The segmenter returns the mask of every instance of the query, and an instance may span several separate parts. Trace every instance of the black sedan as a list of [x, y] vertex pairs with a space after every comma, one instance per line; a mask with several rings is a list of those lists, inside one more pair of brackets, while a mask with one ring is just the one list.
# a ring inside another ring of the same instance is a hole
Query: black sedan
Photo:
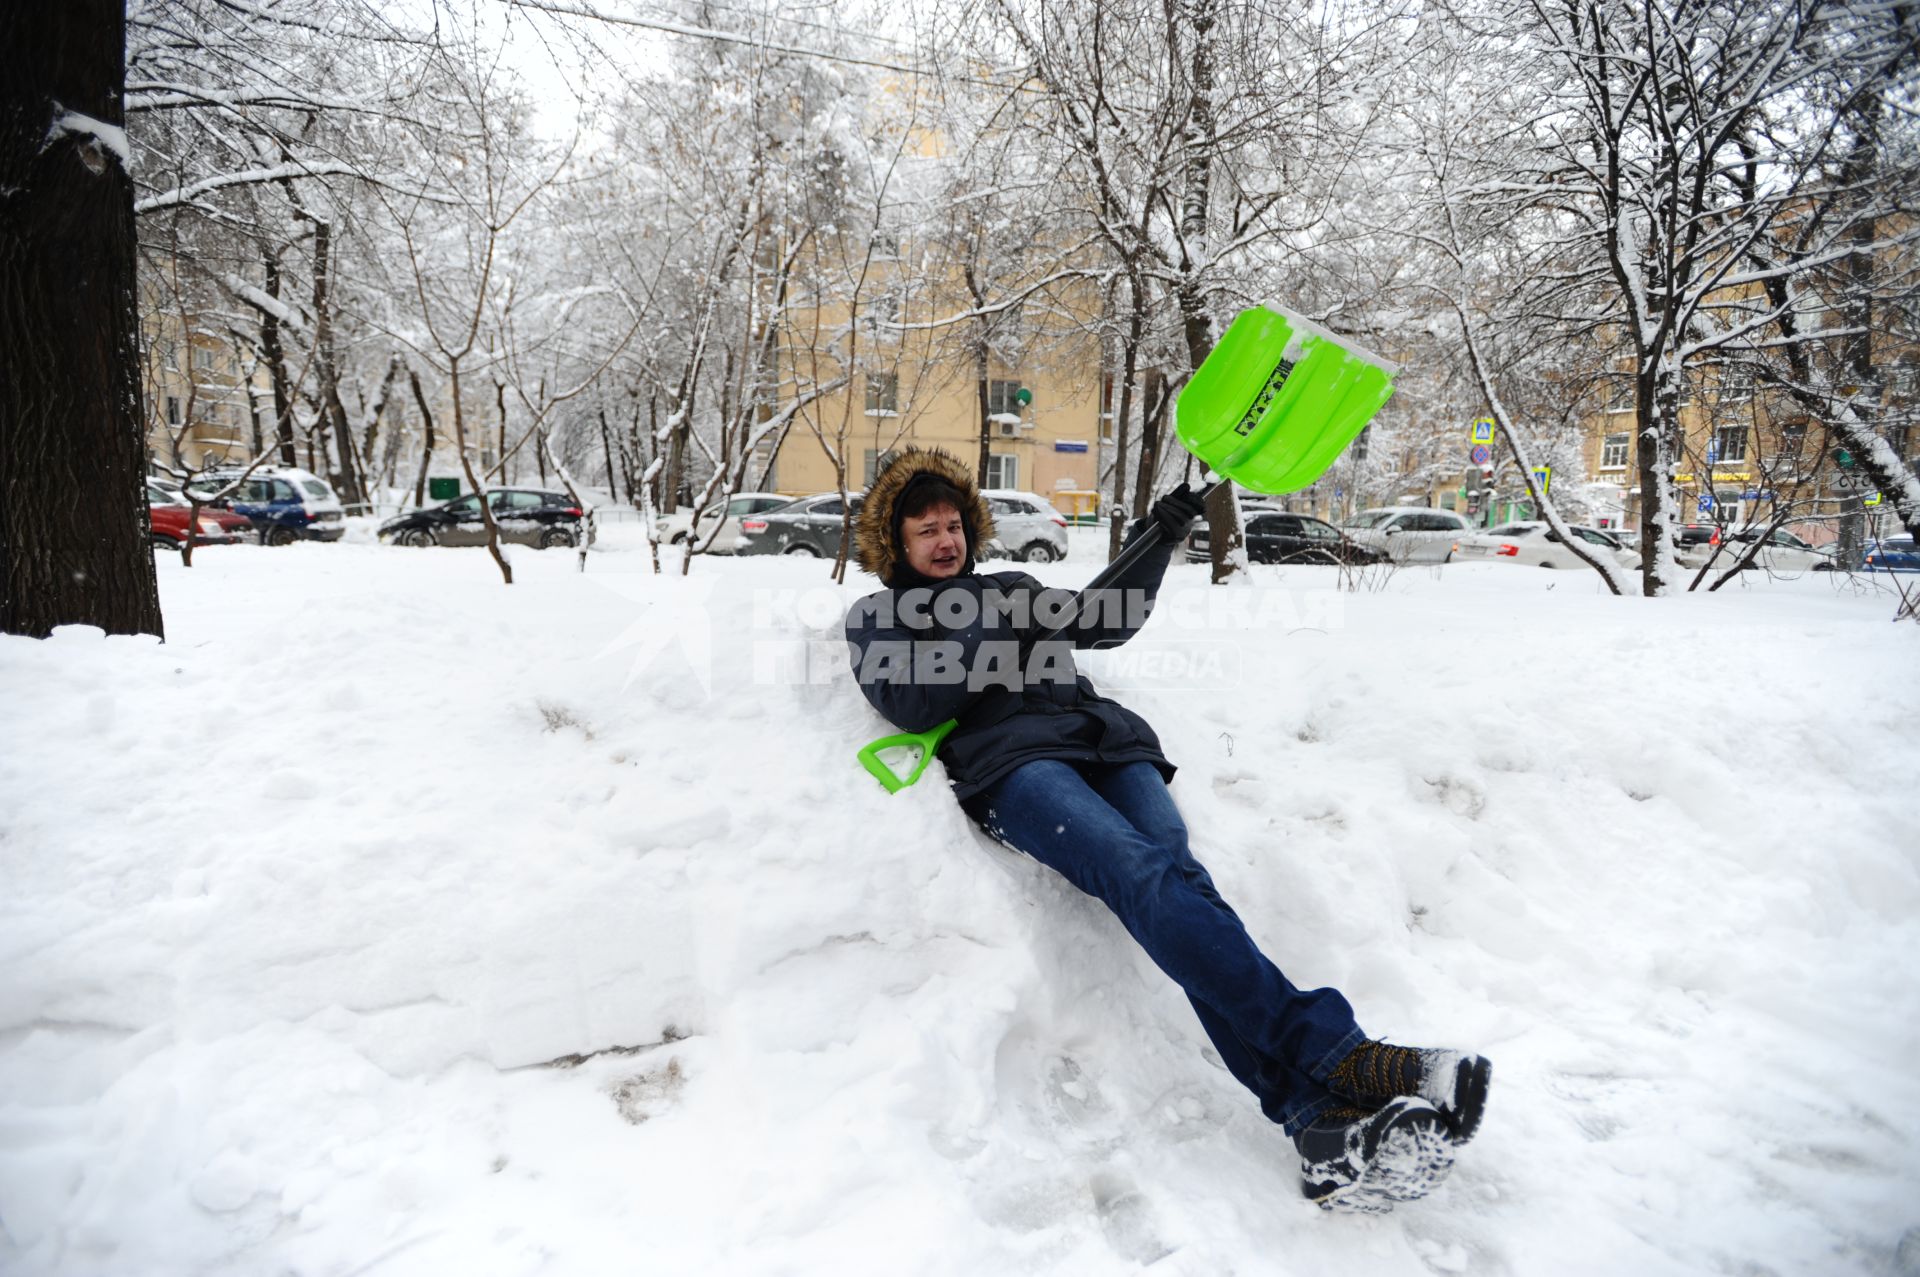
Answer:
[[[567, 494], [526, 489], [492, 489], [487, 496], [503, 540], [543, 549], [575, 546], [582, 534], [583, 510]], [[477, 494], [468, 494], [439, 506], [420, 509], [387, 521], [380, 529], [380, 536], [402, 546], [476, 546], [486, 544], [487, 533]]]
[[783, 554], [830, 558], [838, 555], [844, 519], [857, 519], [864, 494], [851, 493], [844, 504], [839, 494], [827, 493], [801, 499], [774, 511], [746, 516], [741, 519], [742, 535], [736, 543], [736, 553], [742, 555]]
[[[1359, 565], [1379, 563], [1385, 556], [1378, 551], [1358, 544], [1332, 525], [1311, 516], [1274, 512], [1254, 513], [1245, 526], [1248, 561], [1263, 564], [1340, 564]], [[1208, 561], [1210, 545], [1207, 527], [1200, 525], [1186, 538], [1186, 557], [1191, 562]]]

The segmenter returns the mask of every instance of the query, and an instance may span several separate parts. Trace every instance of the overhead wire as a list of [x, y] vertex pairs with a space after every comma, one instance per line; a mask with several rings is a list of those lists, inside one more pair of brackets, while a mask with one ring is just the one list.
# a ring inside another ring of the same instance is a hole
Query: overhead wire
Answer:
[[937, 67], [885, 61], [773, 41], [744, 34], [660, 19], [605, 13], [592, 8], [563, 5], [547, 0], [506, 0], [510, 6], [562, 16], [587, 19], [800, 56], [891, 71], [909, 75], [958, 81], [1003, 90], [1024, 88], [1023, 84], [949, 72]]

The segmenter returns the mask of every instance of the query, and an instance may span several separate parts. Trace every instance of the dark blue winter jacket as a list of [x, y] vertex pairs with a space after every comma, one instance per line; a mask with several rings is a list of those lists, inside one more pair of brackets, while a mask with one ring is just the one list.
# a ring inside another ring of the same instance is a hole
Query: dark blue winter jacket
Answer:
[[[984, 574], [970, 571], [943, 581], [928, 581], [900, 568], [893, 576], [897, 586], [866, 596], [851, 609], [846, 624], [850, 658], [864, 694], [882, 715], [905, 731], [923, 731], [954, 717], [959, 721], [937, 752], [963, 804], [1026, 762], [1044, 759], [1110, 764], [1150, 761], [1168, 780], [1175, 774], [1153, 730], [1140, 716], [1101, 694], [1074, 668], [1070, 649], [1113, 647], [1134, 636], [1149, 614], [1174, 548], [1167, 544], [1147, 554], [1109, 587], [1087, 595], [1079, 623], [1056, 641], [1028, 650], [1026, 645], [1074, 592], [1047, 588], [1021, 571]], [[1129, 541], [1150, 524], [1135, 523]]]

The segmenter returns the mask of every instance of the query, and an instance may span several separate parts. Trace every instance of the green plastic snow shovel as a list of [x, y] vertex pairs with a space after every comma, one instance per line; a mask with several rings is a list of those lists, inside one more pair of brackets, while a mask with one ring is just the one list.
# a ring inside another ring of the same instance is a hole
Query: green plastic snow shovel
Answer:
[[[915, 783], [933, 759], [943, 738], [957, 726], [957, 719], [950, 719], [924, 732], [895, 734], [873, 741], [858, 752], [859, 761], [891, 794]], [[917, 763], [908, 775], [901, 777], [880, 756], [881, 752], [891, 748], [918, 748], [920, 752]]]
[[[1180, 393], [1175, 409], [1177, 434], [1182, 444], [1216, 476], [1203, 495], [1226, 480], [1268, 496], [1301, 491], [1317, 481], [1392, 395], [1397, 366], [1279, 306], [1256, 306], [1240, 313]], [[873, 742], [857, 753], [862, 766], [892, 793], [916, 783], [957, 721], [949, 720], [925, 732], [897, 734]], [[1152, 524], [1084, 587], [1082, 595], [1104, 587], [1161, 543], [1164, 532]], [[904, 779], [877, 756], [882, 749], [910, 745], [921, 747], [918, 763]], [[1077, 622], [1077, 607], [1060, 624], [1032, 640], [1033, 646], [1053, 639]]]

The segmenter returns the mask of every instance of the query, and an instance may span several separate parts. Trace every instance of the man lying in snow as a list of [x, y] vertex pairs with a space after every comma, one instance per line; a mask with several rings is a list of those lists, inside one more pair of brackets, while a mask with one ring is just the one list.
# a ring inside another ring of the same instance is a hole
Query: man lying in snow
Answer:
[[1299, 990], [1263, 955], [1189, 849], [1185, 825], [1166, 788], [1175, 771], [1145, 720], [1097, 692], [1073, 665], [1070, 648], [1118, 645], [1143, 626], [1173, 551], [1202, 507], [1186, 486], [1158, 500], [1132, 537], [1155, 521], [1167, 532], [1163, 546], [1086, 602], [1076, 624], [1054, 643], [1031, 644], [1072, 594], [1044, 589], [1025, 573], [976, 573], [974, 552], [993, 532], [991, 515], [967, 467], [943, 451], [908, 448], [888, 464], [871, 486], [855, 531], [859, 562], [888, 587], [856, 603], [846, 622], [851, 658], [864, 693], [881, 714], [904, 730], [919, 732], [958, 718], [938, 751], [964, 809], [997, 840], [1042, 862], [1106, 904], [1157, 965], [1182, 987], [1225, 1065], [1293, 1139], [1302, 1159], [1303, 1192], [1324, 1208], [1380, 1211], [1429, 1193], [1441, 1183], [1480, 1120], [1491, 1072], [1485, 1058], [1456, 1051], [1406, 1048], [1366, 1039], [1344, 997], [1333, 988]]

